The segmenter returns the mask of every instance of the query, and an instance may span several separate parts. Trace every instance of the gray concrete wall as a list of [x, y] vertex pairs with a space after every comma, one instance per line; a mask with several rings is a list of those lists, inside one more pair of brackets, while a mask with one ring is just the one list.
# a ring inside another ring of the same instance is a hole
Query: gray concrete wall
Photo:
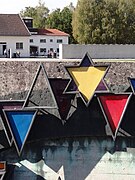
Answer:
[[[30, 88], [31, 85], [40, 63], [39, 61], [34, 61], [36, 62], [30, 61], [14, 61], [10, 60], [8, 61], [0, 62], [0, 97], [3, 99], [8, 99], [12, 98], [13, 99], [25, 99], [27, 93]], [[108, 72], [105, 77], [105, 80], [110, 89], [114, 92], [122, 92], [126, 90], [129, 86], [128, 77], [135, 77], [135, 63], [133, 62], [112, 62], [114, 63], [109, 63], [110, 67]], [[64, 66], [67, 65], [72, 65], [76, 64], [77, 65], [78, 63], [71, 61], [73, 62], [68, 62], [63, 61], [59, 62], [54, 61], [48, 62], [43, 61], [47, 74], [50, 79], [51, 77], [58, 78], [69, 78], [69, 76], [65, 70]], [[109, 64], [107, 63], [103, 63], [100, 62], [95, 64]], [[17, 94], [20, 93], [20, 95], [18, 96], [13, 96], [13, 94]], [[43, 87], [43, 86], [42, 82], [41, 85], [39, 89]]]
[[60, 59], [82, 59], [82, 58], [87, 51], [90, 54], [91, 58], [100, 59], [120, 59], [118, 58], [126, 59], [131, 58], [135, 59], [135, 45], [117, 45], [119, 44], [111, 45], [103, 45], [97, 44], [89, 45], [69, 44], [71, 45], [60, 45]]
[[[135, 134], [134, 117], [135, 95], [128, 108], [123, 121], [121, 124], [121, 128], [130, 134], [132, 137], [125, 137], [119, 134], [115, 142], [114, 142], [106, 128], [106, 123], [95, 97], [88, 108], [85, 107], [80, 98], [77, 98], [77, 108], [64, 125], [62, 124], [61, 120], [53, 114], [46, 113], [42, 114], [41, 112], [37, 115], [23, 150], [21, 156], [18, 155], [14, 146], [10, 147], [7, 141], [3, 128], [0, 129], [0, 161], [7, 161], [7, 172], [5, 176], [5, 180], [44, 180], [42, 179], [51, 180], [99, 180], [97, 179], [106, 180], [135, 180]], [[39, 62], [27, 62], [19, 61], [21, 62], [8, 61], [6, 62], [0, 62], [0, 99], [25, 99], [37, 70]], [[112, 63], [108, 72], [105, 78], [106, 82], [113, 92], [123, 92], [130, 86], [126, 77], [135, 77], [135, 63], [131, 62], [125, 63], [118, 62], [116, 63]], [[54, 77], [69, 78], [64, 68], [64, 65], [75, 64], [78, 63], [58, 62], [43, 62], [44, 65], [47, 72], [48, 77]], [[44, 90], [43, 78], [41, 74], [37, 87], [36, 86], [37, 94], [40, 90]], [[44, 101], [50, 102], [49, 97], [45, 90]]]
[[[43, 180], [59, 180], [58, 177], [62, 180], [109, 180], [134, 180], [135, 176], [135, 139], [120, 138], [114, 143], [111, 138], [96, 137], [81, 137], [75, 138], [66, 138], [51, 140], [41, 140], [34, 142], [30, 142], [26, 144], [23, 152], [20, 158], [17, 156], [14, 148], [7, 149], [7, 150], [0, 153], [0, 159], [8, 160], [7, 172], [6, 177], [5, 175], [6, 180]], [[59, 173], [60, 168], [61, 172]]]

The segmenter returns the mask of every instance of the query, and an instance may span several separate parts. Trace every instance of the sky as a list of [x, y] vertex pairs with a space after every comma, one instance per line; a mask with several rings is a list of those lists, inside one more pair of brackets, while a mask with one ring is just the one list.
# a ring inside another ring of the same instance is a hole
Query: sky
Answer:
[[[16, 14], [21, 12], [19, 11], [26, 9], [24, 8], [30, 6], [32, 7], [36, 7], [34, 6], [38, 5], [39, 0], [0, 0], [1, 1], [0, 4], [0, 14]], [[54, 9], [59, 8], [61, 9], [66, 6], [70, 4], [71, 1], [75, 7], [77, 3], [77, 0], [56, 0], [58, 1], [54, 0], [42, 0], [42, 2], [45, 2], [45, 6], [51, 11], [56, 10]]]

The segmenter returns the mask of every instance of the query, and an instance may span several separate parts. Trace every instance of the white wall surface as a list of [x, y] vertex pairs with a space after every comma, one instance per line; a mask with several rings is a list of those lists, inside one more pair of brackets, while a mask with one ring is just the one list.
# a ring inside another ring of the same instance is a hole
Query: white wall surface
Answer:
[[[2, 42], [6, 42], [7, 48], [7, 50], [11, 49], [12, 54], [17, 52], [18, 51], [20, 52], [20, 56], [23, 57], [29, 57], [29, 38], [27, 35], [26, 37], [20, 36], [0, 36], [0, 43]], [[16, 43], [19, 42], [23, 42], [23, 49], [16, 49]], [[2, 44], [0, 44], [0, 55], [2, 55]]]
[[[57, 39], [62, 39], [63, 43], [62, 41], [62, 44], [68, 44], [68, 36], [53, 36], [37, 35], [32, 35], [28, 38], [31, 39], [33, 39], [33, 42], [28, 44], [30, 45], [28, 46], [37, 46], [38, 48], [39, 55], [42, 55], [42, 53], [40, 53], [40, 48], [46, 48], [46, 53], [49, 49], [50, 51], [50, 48], [53, 48], [53, 50], [57, 51], [57, 48], [59, 48], [59, 44], [61, 43], [57, 43]], [[40, 39], [46, 39], [46, 43], [40, 43]], [[50, 39], [53, 39], [53, 42], [50, 42]]]
[[59, 58], [62, 59], [81, 59], [87, 51], [91, 57], [91, 58], [100, 59], [110, 58], [112, 59], [119, 58], [126, 59], [131, 58], [135, 58], [135, 45], [117, 45], [119, 44], [113, 45], [99, 45], [95, 44], [91, 45], [85, 45], [70, 44], [66, 45], [60, 45], [60, 54]]

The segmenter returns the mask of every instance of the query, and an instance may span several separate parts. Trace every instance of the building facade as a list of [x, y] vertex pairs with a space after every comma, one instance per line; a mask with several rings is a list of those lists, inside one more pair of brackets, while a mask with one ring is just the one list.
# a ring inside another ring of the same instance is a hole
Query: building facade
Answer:
[[24, 23], [21, 18], [18, 14], [0, 14], [0, 56], [2, 57], [6, 56], [10, 56], [12, 53], [12, 56], [18, 52], [23, 57], [27, 57], [29, 53], [29, 39], [30, 33], [28, 29]]
[[56, 29], [37, 29], [37, 31], [35, 32], [31, 32], [31, 37], [30, 35], [29, 39], [30, 55], [33, 56], [33, 55], [44, 56], [48, 56], [48, 54], [51, 54], [53, 56], [54, 53], [56, 53], [58, 57], [59, 53], [59, 45], [62, 44], [68, 44], [68, 37], [69, 35]]
[[58, 56], [59, 54], [59, 44], [68, 44], [69, 34], [68, 34], [56, 29], [44, 29], [34, 28], [33, 25], [33, 19], [28, 17], [24, 17], [23, 20], [29, 30], [31, 34], [30, 38], [29, 38], [30, 56], [45, 56], [45, 57], [49, 56], [53, 57], [54, 55], [54, 54]]
[[59, 54], [59, 44], [68, 44], [68, 40], [69, 36], [68, 34], [63, 32], [56, 29], [43, 29], [33, 28], [33, 19], [31, 18], [26, 18], [22, 19], [18, 14], [0, 14], [0, 57], [23, 57], [38, 56], [42, 56], [47, 57], [49, 54], [49, 57], [57, 57]]

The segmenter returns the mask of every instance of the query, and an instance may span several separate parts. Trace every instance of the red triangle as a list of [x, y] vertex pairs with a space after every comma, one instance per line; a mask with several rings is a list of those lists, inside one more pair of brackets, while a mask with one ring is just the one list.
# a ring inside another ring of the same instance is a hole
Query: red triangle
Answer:
[[121, 119], [122, 115], [123, 112], [128, 100], [129, 95], [125, 94], [127, 95], [109, 95], [99, 96], [100, 101], [102, 105], [104, 112], [110, 125], [111, 131], [112, 129], [113, 135], [114, 135], [119, 126], [119, 123]]

